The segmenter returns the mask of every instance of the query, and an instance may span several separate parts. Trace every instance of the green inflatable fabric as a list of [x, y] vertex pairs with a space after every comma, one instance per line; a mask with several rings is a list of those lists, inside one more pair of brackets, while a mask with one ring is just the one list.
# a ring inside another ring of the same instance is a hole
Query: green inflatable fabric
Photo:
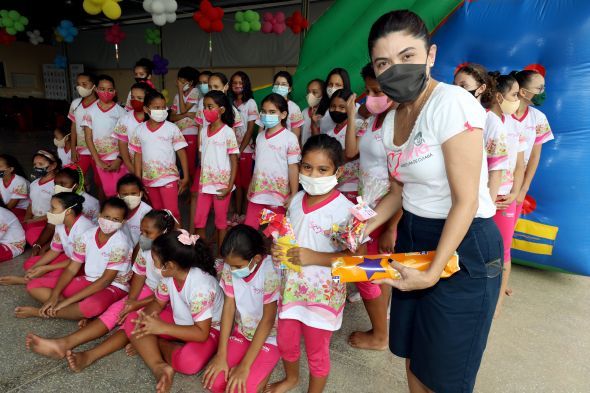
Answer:
[[[292, 98], [302, 109], [308, 105], [305, 101], [307, 83], [311, 80], [317, 78], [324, 80], [332, 68], [343, 67], [350, 73], [352, 90], [358, 93], [363, 92], [364, 84], [360, 76], [360, 70], [369, 60], [367, 44], [369, 31], [373, 23], [382, 15], [393, 10], [408, 9], [418, 14], [425, 22], [431, 32], [464, 2], [460, 0], [340, 0], [336, 0], [332, 6], [313, 24], [304, 41], [294, 79]], [[271, 92], [272, 86], [255, 91], [255, 98], [258, 103]]]

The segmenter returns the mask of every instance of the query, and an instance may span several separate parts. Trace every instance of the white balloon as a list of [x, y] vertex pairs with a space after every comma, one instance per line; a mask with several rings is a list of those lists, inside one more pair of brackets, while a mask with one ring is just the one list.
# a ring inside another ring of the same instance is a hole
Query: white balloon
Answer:
[[177, 15], [174, 13], [168, 13], [164, 15], [166, 15], [166, 19], [167, 23], [172, 23], [176, 21]]
[[174, 0], [167, 0], [165, 4], [166, 12], [169, 13], [173, 13], [177, 10], [178, 6], [176, 1]]
[[163, 1], [161, 0], [154, 0], [152, 3], [152, 7], [151, 7], [153, 16], [154, 15], [159, 14], [164, 14], [165, 12], [165, 5]]
[[158, 26], [164, 26], [166, 23], [166, 15], [164, 14], [153, 14], [152, 17], [153, 23], [157, 25]]
[[152, 8], [151, 8], [153, 0], [144, 0], [143, 3], [143, 7], [146, 12], [151, 13], [152, 13]]

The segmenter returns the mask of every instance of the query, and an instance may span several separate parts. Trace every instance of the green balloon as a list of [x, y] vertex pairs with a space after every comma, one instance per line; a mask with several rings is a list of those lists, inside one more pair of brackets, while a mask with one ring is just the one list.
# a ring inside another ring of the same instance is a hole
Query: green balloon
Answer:
[[11, 35], [16, 35], [17, 33], [16, 29], [13, 27], [7, 27], [6, 30], [7, 33]]
[[5, 17], [8, 15], [8, 11], [4, 9], [0, 10], [0, 17], [4, 18]]
[[249, 32], [251, 30], [250, 25], [250, 23], [246, 21], [244, 21], [240, 23], [240, 30], [245, 33]]
[[15, 20], [19, 18], [20, 16], [20, 15], [16, 10], [12, 10], [8, 12], [8, 16], [12, 19]]
[[24, 30], [24, 26], [19, 22], [17, 22], [19, 21], [15, 22], [13, 27], [16, 31], [20, 31], [19, 32]]
[[261, 23], [258, 21], [254, 21], [250, 23], [251, 31], [257, 32], [261, 30]]
[[242, 22], [245, 20], [245, 16], [243, 12], [242, 11], [238, 11], [235, 15], [235, 19], [236, 21], [241, 23]]
[[246, 21], [251, 22], [255, 20], [255, 16], [253, 11], [252, 10], [248, 10], [244, 13], [244, 17]]
[[234, 26], [234, 30], [238, 32], [241, 32], [241, 23], [235, 23]]
[[13, 27], [14, 25], [14, 21], [12, 19], [8, 18], [4, 18], [3, 21], [3, 25], [8, 28], [9, 27]]
[[23, 16], [21, 16], [19, 20], [21, 24], [26, 25], [27, 25], [29, 21], [27, 17]]

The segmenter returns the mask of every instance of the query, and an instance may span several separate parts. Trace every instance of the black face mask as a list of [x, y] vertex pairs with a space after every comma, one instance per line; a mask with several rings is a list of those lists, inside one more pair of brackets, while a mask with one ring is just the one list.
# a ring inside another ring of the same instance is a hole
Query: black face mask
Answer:
[[348, 114], [344, 112], [335, 111], [331, 111], [330, 109], [329, 114], [333, 121], [337, 124], [339, 124], [343, 122], [348, 119]]
[[6, 171], [0, 171], [0, 178], [4, 176], [5, 172]]
[[142, 83], [143, 81], [143, 83], [147, 82], [148, 78], [149, 77], [142, 77], [144, 78], [136, 77], [135, 80], [138, 83]]
[[410, 102], [416, 99], [425, 88], [428, 80], [426, 73], [426, 64], [395, 64], [382, 73], [377, 78], [383, 92], [394, 101], [400, 103]]
[[467, 90], [467, 92], [468, 92], [474, 96], [476, 98], [478, 98], [478, 94], [477, 96], [475, 93], [479, 87], [478, 88], [471, 90]]
[[48, 168], [33, 168], [31, 175], [30, 175], [32, 180], [36, 180], [41, 178], [48, 174]]

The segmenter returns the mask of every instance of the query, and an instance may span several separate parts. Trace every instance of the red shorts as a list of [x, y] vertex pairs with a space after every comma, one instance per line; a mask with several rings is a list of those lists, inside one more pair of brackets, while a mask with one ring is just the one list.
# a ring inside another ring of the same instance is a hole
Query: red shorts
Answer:
[[239, 159], [235, 184], [236, 187], [242, 188], [248, 190], [252, 178], [254, 166], [253, 153], [241, 153]]

